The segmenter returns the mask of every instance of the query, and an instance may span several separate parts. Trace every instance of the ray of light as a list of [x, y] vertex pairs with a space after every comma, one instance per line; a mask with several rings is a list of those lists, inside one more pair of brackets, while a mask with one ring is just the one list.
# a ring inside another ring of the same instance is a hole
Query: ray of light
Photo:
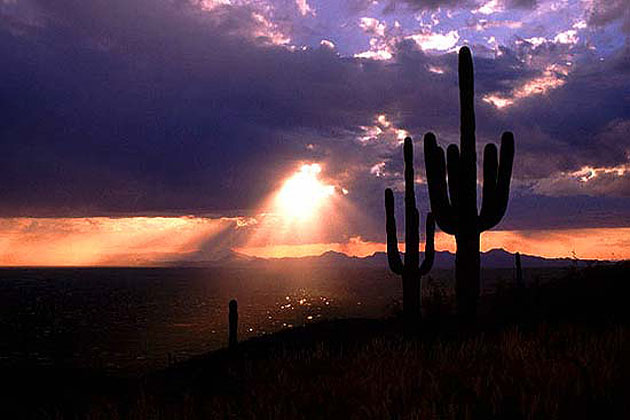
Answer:
[[93, 218], [20, 218], [0, 219], [0, 265], [9, 266], [89, 266], [112, 265], [116, 266], [160, 264], [169, 260], [175, 260], [182, 255], [196, 252], [202, 242], [220, 233], [235, 223], [228, 219], [215, 219], [188, 217], [137, 217], [119, 218], [95, 217]]

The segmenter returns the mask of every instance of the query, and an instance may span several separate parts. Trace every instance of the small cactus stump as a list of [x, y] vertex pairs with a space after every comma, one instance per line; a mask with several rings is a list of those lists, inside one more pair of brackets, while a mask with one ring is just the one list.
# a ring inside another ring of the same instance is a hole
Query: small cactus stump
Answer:
[[238, 342], [237, 336], [238, 320], [238, 308], [237, 301], [234, 299], [229, 302], [229, 317], [228, 315], [229, 320], [228, 339], [228, 346], [232, 349], [236, 347]]
[[516, 284], [519, 289], [522, 289], [524, 286], [522, 271], [521, 260], [521, 256], [519, 252], [518, 251], [515, 255], [515, 264]]

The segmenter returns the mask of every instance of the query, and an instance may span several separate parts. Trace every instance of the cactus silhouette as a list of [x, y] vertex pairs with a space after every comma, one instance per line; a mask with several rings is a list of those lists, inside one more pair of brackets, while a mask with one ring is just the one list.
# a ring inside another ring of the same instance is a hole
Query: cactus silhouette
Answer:
[[515, 260], [516, 280], [516, 284], [518, 288], [522, 288], [524, 286], [523, 281], [522, 269], [521, 262], [521, 258], [520, 253], [517, 252], [515, 255]]
[[229, 303], [229, 312], [228, 319], [229, 323], [228, 330], [228, 344], [229, 348], [236, 348], [238, 341], [237, 337], [238, 323], [238, 307], [236, 299], [232, 299]]
[[[458, 314], [463, 321], [474, 320], [480, 291], [480, 257], [479, 252], [480, 234], [496, 225], [503, 217], [507, 208], [514, 153], [514, 140], [512, 132], [504, 132], [501, 141], [500, 162], [497, 157], [497, 147], [493, 144], [489, 144], [484, 147], [483, 168], [483, 193], [481, 211], [477, 213], [477, 173], [475, 127], [473, 66], [471, 52], [467, 47], [461, 47], [459, 54], [459, 81], [461, 116], [460, 148], [453, 144], [447, 147], [446, 161], [443, 149], [437, 145], [435, 134], [429, 132], [425, 135], [424, 144], [426, 173], [432, 212], [439, 227], [444, 232], [455, 236], [457, 245], [456, 260], [456, 301]], [[446, 176], [448, 170], [448, 183]]]
[[391, 270], [395, 273], [402, 276], [403, 286], [403, 315], [407, 326], [412, 327], [420, 320], [421, 284], [421, 277], [429, 272], [433, 264], [434, 258], [434, 236], [435, 224], [431, 213], [427, 213], [426, 226], [426, 243], [424, 260], [420, 266], [420, 230], [419, 214], [416, 205], [414, 185], [413, 146], [411, 138], [406, 138], [404, 143], [405, 213], [405, 244], [404, 265], [399, 254], [396, 224], [394, 212], [394, 196], [392, 190], [387, 187], [385, 195], [387, 245], [388, 262]]

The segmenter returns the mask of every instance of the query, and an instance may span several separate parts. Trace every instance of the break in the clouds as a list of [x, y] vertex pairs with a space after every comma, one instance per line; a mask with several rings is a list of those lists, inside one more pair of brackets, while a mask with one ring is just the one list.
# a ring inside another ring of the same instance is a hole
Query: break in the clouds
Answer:
[[[0, 2], [0, 145], [0, 213], [4, 216], [184, 215], [251, 216], [280, 185], [302, 163], [319, 162], [323, 177], [358, 215], [322, 241], [361, 236], [367, 240], [382, 239], [382, 190], [387, 186], [400, 189], [402, 165], [400, 139], [410, 134], [419, 142], [423, 133], [432, 129], [442, 144], [458, 140], [456, 49], [470, 44], [475, 58], [479, 144], [498, 140], [502, 130], [513, 130], [517, 141], [513, 198], [502, 229], [630, 226], [630, 88], [628, 30], [628, 3], [578, 0], [444, 1], [184, 0], [4, 0]], [[417, 186], [421, 210], [429, 209], [423, 184]], [[423, 182], [421, 147], [417, 147], [418, 182]]]

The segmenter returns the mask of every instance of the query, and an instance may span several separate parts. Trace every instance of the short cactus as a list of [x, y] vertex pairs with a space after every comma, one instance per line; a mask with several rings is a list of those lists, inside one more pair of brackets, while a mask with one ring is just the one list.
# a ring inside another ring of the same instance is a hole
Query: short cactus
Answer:
[[515, 255], [515, 262], [516, 280], [516, 284], [518, 288], [522, 288], [524, 287], [522, 271], [521, 260], [521, 256], [519, 252], [518, 251]]
[[238, 307], [236, 299], [232, 299], [229, 303], [228, 328], [228, 346], [232, 349], [236, 347], [238, 342], [237, 334], [238, 326]]
[[[426, 133], [424, 141], [426, 174], [432, 211], [438, 226], [444, 232], [455, 236], [457, 245], [456, 260], [456, 301], [458, 314], [463, 321], [471, 321], [475, 318], [480, 289], [480, 234], [496, 225], [503, 217], [507, 208], [514, 153], [514, 140], [512, 132], [505, 132], [501, 140], [500, 163], [497, 157], [497, 147], [493, 144], [486, 145], [484, 151], [483, 193], [481, 211], [477, 213], [477, 172], [475, 127], [473, 66], [471, 52], [467, 47], [461, 47], [459, 54], [459, 80], [461, 115], [461, 128], [460, 147], [448, 145], [446, 159], [442, 148], [437, 145], [434, 133]], [[446, 177], [448, 171], [448, 184]]]
[[398, 248], [396, 221], [394, 213], [394, 196], [391, 189], [385, 189], [385, 196], [387, 245], [387, 251], [389, 267], [395, 273], [402, 276], [403, 286], [403, 315], [407, 325], [414, 325], [420, 320], [421, 314], [420, 308], [421, 298], [421, 277], [429, 272], [433, 264], [434, 258], [434, 236], [435, 224], [431, 213], [427, 213], [426, 224], [426, 242], [424, 260], [420, 265], [420, 230], [419, 214], [416, 205], [414, 186], [413, 147], [411, 138], [406, 138], [404, 142], [405, 214], [405, 244], [404, 265], [401, 259]]

